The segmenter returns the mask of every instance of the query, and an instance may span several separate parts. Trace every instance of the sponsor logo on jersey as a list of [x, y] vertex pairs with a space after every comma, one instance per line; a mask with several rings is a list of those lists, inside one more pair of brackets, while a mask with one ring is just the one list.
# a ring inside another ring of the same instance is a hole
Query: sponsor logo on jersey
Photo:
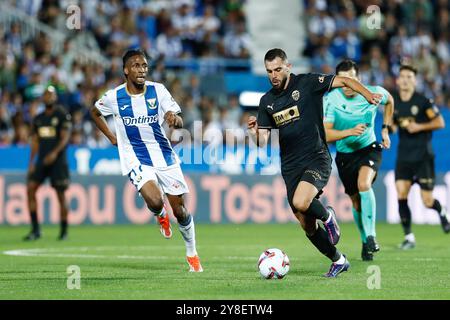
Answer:
[[292, 95], [291, 95], [294, 100], [294, 101], [298, 101], [300, 97], [300, 94], [298, 90], [296, 90], [292, 92]]
[[125, 105], [120, 108], [122, 111], [131, 106], [129, 105]]
[[300, 114], [297, 105], [294, 106], [286, 109], [273, 114], [273, 118], [277, 126], [280, 126], [296, 120], [300, 117]]
[[55, 127], [48, 126], [38, 127], [38, 136], [41, 138], [51, 138], [56, 137], [56, 131]]
[[267, 108], [273, 110], [273, 104], [271, 105], [267, 105]]
[[414, 117], [402, 117], [401, 119], [400, 117], [398, 121], [401, 128], [405, 128], [412, 122], [414, 122]]
[[318, 79], [319, 83], [323, 83], [324, 81], [325, 76], [319, 76]]
[[150, 124], [157, 123], [158, 119], [158, 115], [152, 115], [150, 116], [140, 116], [136, 118], [130, 117], [123, 117], [122, 120], [125, 126], [134, 126], [142, 124]]

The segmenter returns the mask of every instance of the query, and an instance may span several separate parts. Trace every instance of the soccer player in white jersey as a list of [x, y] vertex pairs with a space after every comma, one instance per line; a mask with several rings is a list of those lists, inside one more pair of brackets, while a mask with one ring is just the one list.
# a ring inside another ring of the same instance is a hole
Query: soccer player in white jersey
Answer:
[[[143, 197], [150, 211], [156, 215], [160, 224], [161, 233], [166, 238], [171, 238], [172, 234], [168, 215], [165, 211], [163, 197], [165, 192], [179, 225], [179, 229], [185, 242], [187, 259], [191, 272], [203, 272], [196, 249], [195, 230], [193, 218], [187, 211], [184, 205], [183, 195], [189, 191], [180, 167], [180, 161], [172, 149], [169, 141], [165, 135], [162, 125], [164, 121], [171, 127], [180, 128], [184, 125], [182, 119], [178, 114], [182, 111], [163, 84], [147, 81], [148, 65], [145, 53], [140, 50], [128, 50], [123, 58], [123, 66], [126, 82], [114, 89], [108, 91], [95, 104], [91, 109], [91, 116], [97, 126], [113, 144], [118, 146], [120, 160], [123, 175], [127, 175]], [[108, 127], [104, 117], [109, 115], [114, 115], [117, 138]]]

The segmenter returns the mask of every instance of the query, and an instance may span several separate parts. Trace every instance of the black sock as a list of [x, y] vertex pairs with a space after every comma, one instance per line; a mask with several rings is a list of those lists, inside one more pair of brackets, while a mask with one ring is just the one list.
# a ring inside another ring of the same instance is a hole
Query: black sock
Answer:
[[335, 262], [340, 258], [341, 254], [334, 245], [331, 244], [328, 238], [326, 231], [324, 230], [320, 227], [318, 227], [318, 228], [314, 235], [311, 236], [307, 235], [308, 238], [311, 242], [319, 251], [330, 259], [334, 262]]
[[440, 202], [436, 199], [435, 199], [433, 204], [431, 208], [437, 211], [440, 216], [441, 214], [442, 208]]
[[67, 221], [61, 221], [60, 224], [61, 230], [61, 234], [63, 234], [67, 233], [67, 229], [68, 225]]
[[325, 221], [328, 219], [330, 213], [329, 213], [320, 201], [314, 198], [305, 214], [320, 220]]
[[39, 226], [37, 212], [35, 211], [31, 211], [30, 213], [32, 228], [32, 232], [39, 232]]
[[411, 233], [411, 212], [408, 205], [406, 198], [405, 200], [398, 200], [399, 208], [399, 212], [401, 220], [401, 222], [404, 232], [405, 235]]

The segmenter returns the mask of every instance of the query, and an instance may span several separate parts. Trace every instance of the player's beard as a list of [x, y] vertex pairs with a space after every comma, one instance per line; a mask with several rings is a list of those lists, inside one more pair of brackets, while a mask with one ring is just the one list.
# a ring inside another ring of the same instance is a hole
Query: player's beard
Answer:
[[280, 81], [279, 85], [274, 85], [272, 82], [272, 87], [277, 91], [282, 91], [284, 88], [286, 84], [288, 78], [286, 77]]

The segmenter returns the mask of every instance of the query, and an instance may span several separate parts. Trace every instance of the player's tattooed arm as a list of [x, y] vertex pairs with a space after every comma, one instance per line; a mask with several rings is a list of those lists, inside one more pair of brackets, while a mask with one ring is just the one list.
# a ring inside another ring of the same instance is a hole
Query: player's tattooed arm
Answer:
[[270, 130], [266, 129], [262, 129], [258, 128], [257, 119], [255, 116], [250, 116], [247, 122], [249, 135], [253, 142], [259, 147], [264, 147], [268, 142], [270, 134]]
[[332, 88], [347, 87], [348, 87], [359, 93], [364, 96], [365, 99], [370, 103], [376, 105], [378, 105], [382, 99], [382, 95], [377, 93], [373, 93], [370, 91], [363, 85], [358, 81], [354, 79], [348, 77], [342, 76], [335, 76], [333, 80], [332, 87]]
[[110, 130], [104, 117], [97, 107], [93, 106], [90, 109], [90, 113], [91, 117], [95, 124], [104, 135], [110, 140], [111, 144], [115, 145], [116, 147], [117, 143], [117, 139], [115, 135]]
[[166, 121], [169, 126], [169, 127], [173, 128], [178, 129], [183, 127], [183, 121], [181, 117], [181, 116], [178, 115], [171, 111], [168, 111], [164, 116], [164, 120]]

